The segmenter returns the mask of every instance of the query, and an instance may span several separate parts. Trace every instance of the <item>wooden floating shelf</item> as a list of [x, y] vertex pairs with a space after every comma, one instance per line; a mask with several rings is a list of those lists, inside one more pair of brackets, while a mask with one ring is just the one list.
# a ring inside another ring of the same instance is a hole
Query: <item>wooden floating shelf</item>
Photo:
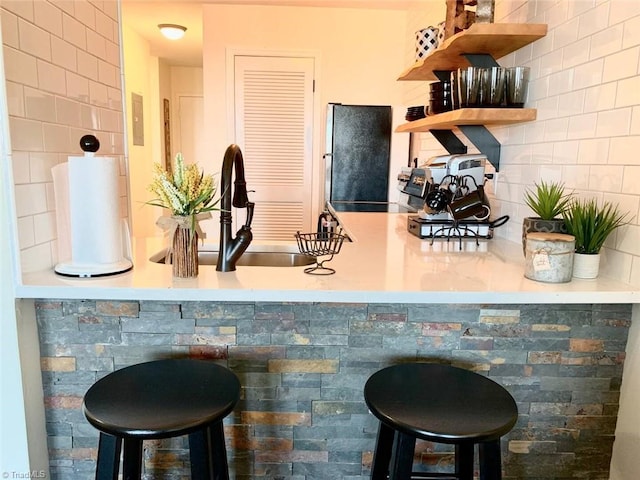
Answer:
[[439, 130], [452, 129], [461, 125], [502, 125], [526, 122], [535, 120], [537, 115], [537, 109], [517, 108], [468, 108], [466, 109], [460, 109], [426, 117], [422, 119], [399, 125], [395, 131], [400, 133], [405, 132], [427, 132], [431, 130]]
[[547, 28], [546, 24], [475, 23], [467, 29], [451, 37], [425, 58], [417, 62], [400, 75], [399, 80], [420, 80], [424, 81], [439, 80], [434, 71], [451, 71], [470, 66], [470, 61], [463, 55], [468, 54], [487, 54], [496, 59], [503, 57], [547, 35]]

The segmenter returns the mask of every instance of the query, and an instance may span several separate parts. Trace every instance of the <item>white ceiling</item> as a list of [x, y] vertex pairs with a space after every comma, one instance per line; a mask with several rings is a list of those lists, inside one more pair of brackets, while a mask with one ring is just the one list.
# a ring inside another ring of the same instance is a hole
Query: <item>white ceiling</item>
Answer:
[[[406, 10], [433, 0], [203, 0], [199, 2], [188, 0], [155, 1], [151, 0], [121, 0], [122, 6], [122, 20], [125, 25], [135, 31], [150, 43], [151, 54], [163, 59], [170, 65], [191, 66], [202, 66], [202, 4], [276, 5], [328, 7], [339, 8], [377, 8]], [[183, 25], [188, 29], [182, 40], [172, 41], [164, 38], [156, 26], [161, 23], [171, 23]]]

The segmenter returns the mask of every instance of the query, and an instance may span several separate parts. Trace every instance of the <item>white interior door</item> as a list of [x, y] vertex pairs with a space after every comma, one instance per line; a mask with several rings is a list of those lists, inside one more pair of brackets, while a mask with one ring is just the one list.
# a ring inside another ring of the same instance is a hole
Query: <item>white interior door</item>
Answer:
[[313, 94], [314, 58], [235, 55], [234, 60], [234, 93], [235, 141], [243, 151], [248, 190], [256, 190], [249, 196], [256, 204], [252, 228], [255, 240], [292, 240], [296, 231], [308, 231], [311, 225]]
[[203, 96], [181, 95], [178, 98], [178, 115], [179, 123], [178, 130], [175, 141], [175, 146], [172, 159], [177, 152], [181, 152], [186, 163], [197, 163], [202, 164], [205, 158], [206, 153], [204, 147], [204, 117]]

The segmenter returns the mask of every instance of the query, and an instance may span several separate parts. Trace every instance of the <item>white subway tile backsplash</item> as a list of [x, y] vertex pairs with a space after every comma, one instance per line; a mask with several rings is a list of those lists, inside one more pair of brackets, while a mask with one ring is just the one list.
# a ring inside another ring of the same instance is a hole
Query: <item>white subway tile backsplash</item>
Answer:
[[549, 88], [548, 95], [557, 95], [566, 93], [572, 90], [574, 71], [573, 69], [569, 69], [561, 71], [552, 74], [549, 78]]
[[617, 0], [610, 3], [609, 25], [613, 25], [622, 22], [640, 15], [640, 3], [635, 0]]
[[37, 60], [38, 81], [38, 85], [40, 89], [62, 95], [66, 95], [66, 79], [65, 70], [62, 68], [45, 61]]
[[567, 138], [571, 139], [578, 139], [591, 138], [595, 135], [597, 123], [597, 114], [585, 114], [581, 115], [577, 115], [569, 117]]
[[[622, 44], [622, 48], [629, 48], [635, 46], [640, 45], [640, 13], [637, 17], [630, 18], [625, 22], [623, 28], [624, 28], [623, 35]], [[640, 6], [640, 1], [635, 3]]]
[[100, 119], [100, 109], [96, 107], [87, 105], [81, 104], [80, 108], [81, 120], [81, 127], [90, 130], [101, 130]]
[[18, 16], [0, 8], [0, 16], [2, 31], [2, 40], [4, 45], [19, 49]]
[[2, 0], [2, 8], [14, 13], [16, 15], [29, 21], [33, 22], [34, 18], [34, 7], [33, 2], [21, 0]]
[[101, 3], [98, 8], [105, 14], [110, 18], [114, 20], [117, 20], [118, 16], [118, 12], [117, 3], [113, 2], [106, 1]]
[[21, 263], [20, 267], [23, 273], [30, 273], [50, 269], [53, 265], [52, 249], [50, 243], [45, 243], [33, 246], [33, 247], [22, 249], [22, 254], [20, 259]]
[[550, 142], [568, 139], [567, 138], [569, 126], [569, 118], [565, 117], [563, 118], [557, 118], [546, 120], [544, 123], [545, 125], [544, 142]]
[[[2, 24], [7, 106], [10, 114], [11, 156], [15, 195], [23, 273], [51, 267], [56, 258], [55, 199], [51, 174], [51, 168], [72, 154], [81, 154], [78, 140], [83, 135], [91, 131], [102, 138], [107, 150], [124, 154], [120, 63], [118, 7], [116, 2], [76, 0], [22, 0], [14, 2], [3, 0], [0, 6]], [[101, 114], [100, 109], [109, 107], [120, 111], [107, 110]], [[108, 126], [108, 130], [102, 130], [101, 122]], [[126, 188], [122, 200], [126, 207]], [[98, 67], [98, 59], [105, 64]]]
[[78, 100], [85, 103], [89, 103], [89, 81], [87, 78], [69, 71], [66, 71], [65, 75], [66, 79], [67, 97]]
[[584, 109], [585, 113], [601, 111], [614, 108], [615, 104], [617, 89], [617, 82], [610, 82], [586, 89], [585, 92], [585, 102]]
[[34, 1], [34, 10], [35, 24], [50, 33], [58, 37], [62, 37], [63, 33], [62, 14], [61, 10], [53, 4], [46, 1]]
[[25, 85], [33, 86], [37, 86], [38, 82], [36, 58], [10, 47], [4, 46], [3, 52], [5, 67], [5, 76], [6, 80]]
[[120, 88], [107, 87], [108, 101], [108, 108], [115, 110], [122, 111], [122, 93]]
[[56, 0], [56, 4], [58, 7], [69, 15], [73, 17], [75, 13], [76, 0]]
[[570, 116], [582, 114], [585, 110], [584, 106], [585, 104], [585, 90], [579, 90], [577, 91], [567, 92], [567, 93], [559, 96], [558, 101], [558, 108], [557, 112], [559, 116]]
[[55, 212], [46, 212], [46, 213], [35, 215], [33, 218], [35, 241], [37, 243], [49, 242], [55, 239], [57, 235], [56, 236]]
[[590, 37], [586, 37], [566, 46], [562, 51], [563, 52], [562, 61], [562, 68], [570, 68], [588, 61], [589, 57], [591, 39]]
[[56, 97], [56, 105], [57, 123], [65, 125], [80, 127], [81, 125], [81, 111], [79, 102], [61, 97]]
[[617, 83], [617, 89], [615, 101], [615, 107], [619, 108], [622, 107], [630, 107], [640, 105], [640, 76], [635, 76], [630, 78], [621, 80]]
[[67, 125], [43, 124], [44, 148], [46, 152], [67, 152], [71, 150], [68, 138], [69, 127]]
[[59, 157], [57, 153], [41, 152], [33, 152], [29, 154], [29, 163], [31, 182], [35, 183], [48, 182], [52, 182], [52, 176], [51, 169], [59, 163]]
[[107, 41], [104, 37], [93, 31], [87, 29], [87, 51], [91, 54], [99, 58], [106, 58], [106, 45]]
[[11, 158], [11, 163], [13, 172], [14, 184], [23, 184], [30, 183], [31, 179], [30, 178], [29, 155], [27, 152], [13, 151]]
[[595, 138], [587, 138], [589, 139], [580, 140], [578, 152], [577, 163], [582, 164], [601, 164], [606, 163], [605, 159], [609, 156], [610, 140], [606, 138], [601, 139]]
[[79, 21], [67, 14], [63, 14], [63, 39], [83, 50], [86, 50], [86, 27]]
[[615, 137], [610, 140], [610, 148], [608, 154], [605, 158], [607, 158], [609, 164], [622, 165], [640, 165], [640, 155], [637, 154], [640, 152], [640, 135], [632, 135], [634, 136], [620, 137]]
[[640, 225], [626, 225], [619, 228], [616, 244], [616, 249], [635, 256], [640, 256], [640, 242], [637, 241], [640, 237]]
[[574, 8], [577, 6], [585, 6], [585, 1], [579, 1], [577, 2], [571, 2], [570, 12], [574, 10], [573, 14], [578, 15], [578, 37], [582, 38], [596, 34], [595, 35], [608, 28], [609, 8], [609, 2], [603, 3], [594, 8], [585, 9], [581, 12], [579, 8]]
[[26, 86], [24, 90], [25, 110], [25, 116], [30, 119], [51, 122], [55, 122], [56, 116], [55, 96], [49, 93], [34, 89]]
[[73, 45], [58, 37], [52, 37], [51, 39], [52, 63], [61, 67], [68, 71], [77, 71], [77, 48]]
[[94, 56], [82, 50], [78, 50], [77, 55], [77, 61], [78, 65], [77, 69], [77, 73], [91, 80], [98, 80], [98, 59]]
[[632, 274], [632, 262], [633, 256], [629, 254], [612, 250], [608, 248], [601, 249], [600, 275], [620, 281], [629, 283]]
[[13, 117], [10, 117], [9, 121], [11, 144], [12, 150], [31, 151], [43, 151], [43, 141], [42, 122]]
[[33, 220], [34, 217], [30, 216], [25, 217], [17, 219], [18, 235], [18, 239], [19, 245], [21, 249], [32, 247], [35, 243], [35, 236]]
[[75, 2], [74, 8], [74, 12], [75, 18], [90, 30], [94, 30], [96, 25], [96, 7], [90, 2], [85, 1]]
[[623, 182], [621, 192], [626, 194], [635, 195], [640, 195], [640, 165], [636, 166], [630, 166], [626, 165], [624, 168]]
[[634, 106], [633, 108], [632, 119], [630, 129], [630, 134], [633, 135], [640, 135], [640, 106]]
[[102, 108], [104, 109], [100, 109], [100, 121], [101, 129], [106, 131], [113, 132], [117, 132], [121, 131], [121, 118], [122, 116], [120, 112], [110, 110]]
[[608, 56], [605, 59], [603, 67], [603, 73], [602, 80], [605, 82], [631, 77], [638, 74], [638, 64], [640, 56], [640, 47], [634, 47]]
[[109, 103], [108, 93], [107, 86], [103, 84], [93, 81], [89, 81], [89, 100], [92, 105], [96, 105], [102, 107], [108, 107]]
[[596, 132], [597, 137], [606, 137], [625, 136], [629, 134], [632, 109], [628, 108], [620, 109], [604, 111], [597, 113], [598, 118]]
[[555, 142], [553, 145], [553, 163], [562, 164], [573, 164], [577, 163], [577, 160], [580, 141], [563, 141], [561, 142]]
[[118, 85], [119, 79], [118, 75], [119, 71], [115, 66], [107, 62], [102, 60], [98, 60], [98, 80], [102, 83], [108, 86], [115, 87]]
[[595, 86], [602, 83], [602, 74], [604, 66], [604, 59], [597, 59], [584, 64], [579, 65], [574, 68], [574, 73], [573, 90], [577, 89]]
[[622, 44], [623, 30], [622, 25], [617, 25], [609, 28], [596, 34], [591, 37], [591, 43], [590, 58], [593, 59], [607, 56], [620, 50]]
[[117, 43], [109, 42], [111, 41], [106, 41], [105, 47], [106, 49], [106, 53], [104, 59], [112, 65], [118, 68], [118, 72], [120, 69], [120, 53], [119, 48]]
[[9, 116], [15, 116], [24, 117], [25, 113], [24, 100], [24, 89], [23, 85], [14, 82], [6, 81], [6, 87], [7, 105]]
[[101, 35], [107, 39], [113, 41], [117, 40], [114, 34], [116, 31], [114, 28], [115, 21], [103, 12], [96, 10], [96, 31]]
[[562, 168], [562, 180], [566, 187], [569, 191], [576, 190], [587, 190], [589, 183], [589, 175], [590, 169], [588, 166], [578, 165], [564, 165]]
[[578, 27], [579, 23], [578, 18], [573, 18], [559, 25], [552, 31], [553, 39], [553, 49], [560, 49], [574, 42], [578, 39]]
[[590, 167], [589, 182], [588, 190], [600, 192], [621, 192], [623, 177], [624, 166], [598, 165], [593, 165]]
[[562, 63], [563, 57], [563, 49], [558, 49], [550, 52], [540, 57], [539, 62], [539, 67], [538, 72], [532, 72], [534, 76], [543, 76], [555, 74], [560, 71]]
[[39, 213], [43, 213], [47, 211], [45, 183], [40, 183], [36, 184], [32, 184], [20, 185], [16, 185], [15, 189], [16, 201], [16, 213], [18, 217], [23, 217], [29, 215], [34, 215]]

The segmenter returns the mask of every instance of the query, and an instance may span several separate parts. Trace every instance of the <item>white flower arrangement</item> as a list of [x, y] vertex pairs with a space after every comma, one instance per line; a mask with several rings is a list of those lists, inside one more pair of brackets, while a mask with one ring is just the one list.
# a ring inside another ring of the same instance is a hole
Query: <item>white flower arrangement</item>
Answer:
[[193, 217], [199, 214], [218, 210], [218, 205], [220, 198], [216, 198], [217, 186], [212, 175], [206, 174], [198, 168], [196, 164], [185, 165], [181, 153], [177, 153], [175, 161], [175, 165], [172, 173], [167, 172], [159, 163], [154, 164], [153, 180], [148, 189], [158, 197], [146, 203], [150, 205], [168, 209], [173, 217], [183, 217], [188, 216]]

